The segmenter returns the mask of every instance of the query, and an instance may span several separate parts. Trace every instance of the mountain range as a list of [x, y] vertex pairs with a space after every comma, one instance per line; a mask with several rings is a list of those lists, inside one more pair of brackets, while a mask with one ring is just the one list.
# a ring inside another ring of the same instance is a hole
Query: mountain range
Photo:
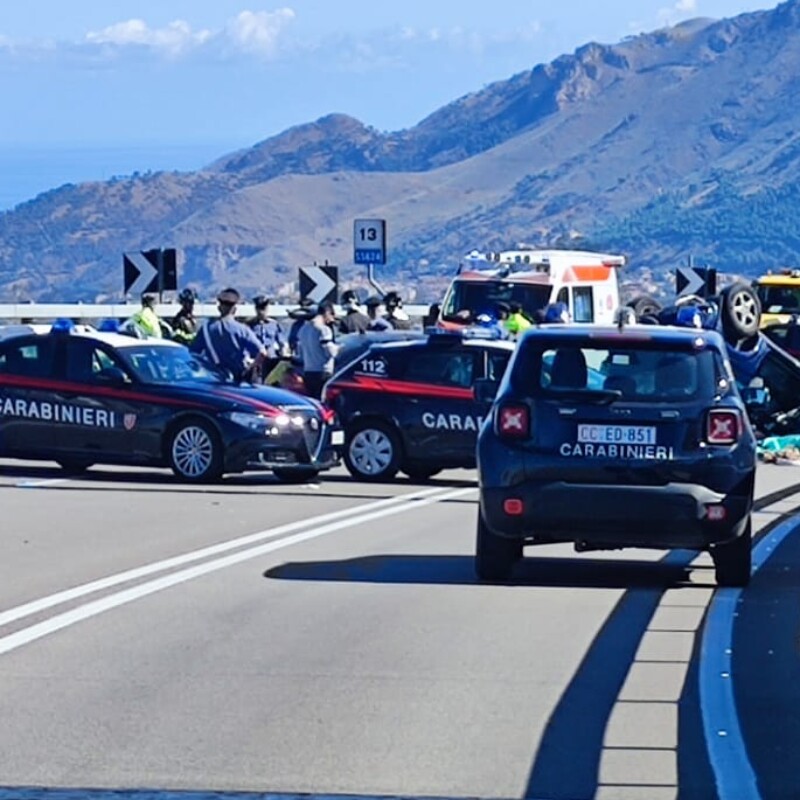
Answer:
[[578, 247], [623, 253], [629, 258], [628, 279], [666, 284], [670, 272], [690, 256], [721, 271], [749, 275], [798, 262], [800, 203], [800, 0], [789, 0], [773, 10], [745, 14], [726, 20], [697, 19], [608, 45], [595, 43], [455, 100], [409, 129], [382, 133], [350, 117], [335, 113], [286, 131], [192, 173], [159, 172], [59, 187], [0, 215], [0, 301], [93, 301], [119, 298], [122, 290], [122, 252], [176, 246], [181, 252], [181, 281], [208, 297], [225, 284], [293, 300], [298, 266], [315, 263], [339, 264], [345, 282], [363, 283], [363, 269], [352, 266], [354, 218], [387, 219], [389, 263], [376, 270], [382, 284], [403, 287], [412, 300], [433, 301], [467, 251], [505, 249], [519, 245]]

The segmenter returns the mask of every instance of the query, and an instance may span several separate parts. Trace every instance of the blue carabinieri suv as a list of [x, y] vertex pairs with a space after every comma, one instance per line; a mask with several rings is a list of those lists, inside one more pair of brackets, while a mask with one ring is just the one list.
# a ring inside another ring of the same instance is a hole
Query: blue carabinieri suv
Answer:
[[481, 580], [506, 580], [526, 544], [572, 542], [578, 551], [630, 547], [710, 550], [719, 585], [745, 585], [751, 570], [751, 514], [756, 463], [756, 441], [734, 379], [724, 340], [716, 331], [642, 325], [605, 328], [588, 325], [550, 325], [527, 331], [513, 356], [489, 416], [480, 433], [477, 448], [480, 496], [475, 567]]

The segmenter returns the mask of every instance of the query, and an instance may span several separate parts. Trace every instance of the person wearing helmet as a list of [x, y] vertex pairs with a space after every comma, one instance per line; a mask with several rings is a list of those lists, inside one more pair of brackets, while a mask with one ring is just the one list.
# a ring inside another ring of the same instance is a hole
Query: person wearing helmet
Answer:
[[518, 338], [524, 331], [533, 325], [522, 312], [522, 307], [520, 303], [512, 301], [509, 305], [509, 315], [504, 321], [504, 325], [511, 338]]
[[194, 309], [196, 298], [196, 294], [194, 290], [190, 288], [185, 288], [179, 293], [178, 298], [181, 308], [172, 320], [171, 325], [173, 329], [173, 336], [174, 340], [186, 345], [189, 345], [195, 337], [198, 329], [199, 323], [197, 319], [194, 315]]
[[139, 330], [144, 338], [162, 338], [162, 333], [160, 320], [155, 309], [156, 304], [158, 300], [158, 294], [146, 292], [141, 295], [141, 308], [131, 317], [131, 321], [135, 327]]
[[386, 308], [386, 318], [394, 329], [405, 330], [412, 328], [408, 314], [404, 311], [402, 298], [397, 291], [390, 291], [384, 297], [384, 304]]
[[370, 319], [361, 309], [357, 295], [354, 290], [346, 290], [341, 297], [341, 304], [345, 313], [343, 318], [338, 321], [339, 329], [342, 334], [355, 333], [364, 333], [369, 329]]
[[266, 356], [263, 362], [261, 376], [262, 380], [271, 372], [282, 358], [290, 355], [288, 340], [279, 322], [269, 315], [270, 298], [265, 295], [257, 295], [253, 300], [255, 316], [246, 323], [253, 331], [266, 350]]
[[266, 349], [249, 327], [235, 319], [236, 307], [240, 300], [240, 293], [232, 288], [227, 288], [217, 295], [219, 318], [203, 323], [190, 346], [191, 351], [200, 354], [238, 381], [250, 380], [255, 375], [260, 375], [261, 364], [266, 356]]

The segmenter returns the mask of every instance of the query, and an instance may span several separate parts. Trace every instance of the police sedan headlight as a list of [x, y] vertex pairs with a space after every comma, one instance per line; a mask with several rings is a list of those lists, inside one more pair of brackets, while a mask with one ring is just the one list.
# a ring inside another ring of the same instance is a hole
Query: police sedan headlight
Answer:
[[264, 432], [268, 427], [272, 427], [274, 423], [274, 418], [259, 414], [243, 412], [230, 412], [223, 415], [233, 423], [249, 429], [260, 432]]

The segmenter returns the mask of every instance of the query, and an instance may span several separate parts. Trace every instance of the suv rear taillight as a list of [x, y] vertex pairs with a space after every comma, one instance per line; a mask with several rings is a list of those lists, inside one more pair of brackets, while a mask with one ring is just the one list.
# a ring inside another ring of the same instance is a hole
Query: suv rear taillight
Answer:
[[526, 405], [518, 404], [502, 404], [498, 406], [496, 413], [496, 429], [499, 436], [503, 438], [520, 439], [529, 437], [530, 433], [530, 410]]
[[743, 430], [743, 421], [739, 411], [731, 409], [713, 409], [708, 412], [706, 427], [706, 440], [709, 444], [718, 445], [731, 445], [737, 442]]

